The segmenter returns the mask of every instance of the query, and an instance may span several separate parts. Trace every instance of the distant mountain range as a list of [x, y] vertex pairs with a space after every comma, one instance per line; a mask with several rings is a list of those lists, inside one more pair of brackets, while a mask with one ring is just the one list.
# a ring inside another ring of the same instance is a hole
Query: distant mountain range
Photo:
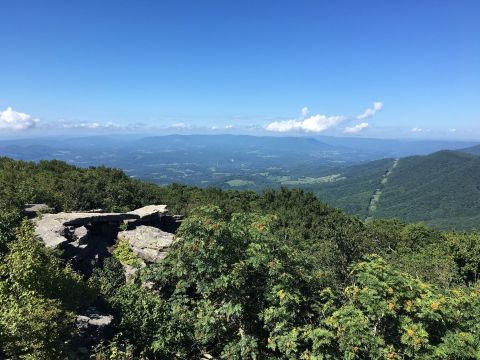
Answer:
[[480, 156], [480, 145], [469, 142], [395, 140], [319, 137], [315, 138], [299, 137], [264, 137], [233, 135], [170, 135], [166, 136], [143, 137], [113, 136], [70, 138], [47, 138], [0, 141], [0, 155], [25, 160], [59, 159], [83, 167], [104, 165], [123, 169], [128, 175], [164, 185], [174, 182], [200, 186], [216, 186], [226, 189], [248, 189], [259, 190], [269, 187], [277, 188], [281, 186], [301, 188], [315, 193], [324, 201], [365, 219], [371, 218], [396, 217], [409, 221], [423, 221], [431, 225], [444, 228], [476, 228], [480, 218]]

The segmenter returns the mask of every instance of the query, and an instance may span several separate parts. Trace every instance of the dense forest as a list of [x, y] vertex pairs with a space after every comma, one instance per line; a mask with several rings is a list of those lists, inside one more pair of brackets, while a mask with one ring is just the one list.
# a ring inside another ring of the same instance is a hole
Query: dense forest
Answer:
[[[302, 189], [314, 192], [321, 200], [362, 218], [372, 217], [377, 219], [388, 218], [397, 218], [410, 222], [423, 222], [433, 227], [443, 229], [466, 230], [478, 229], [480, 217], [480, 156], [458, 151], [441, 151], [425, 156], [412, 156], [403, 158], [379, 160], [338, 170], [338, 177], [343, 180], [328, 183], [299, 185]], [[375, 191], [380, 195], [374, 212], [369, 211], [369, 204]]]
[[[441, 231], [424, 225], [377, 219], [366, 222], [323, 203], [314, 194], [296, 189], [266, 190], [261, 194], [250, 191], [224, 191], [214, 188], [203, 189], [175, 184], [163, 187], [133, 179], [119, 170], [102, 167], [82, 169], [58, 161], [24, 162], [0, 157], [0, 359], [52, 359], [79, 358], [73, 351], [72, 340], [76, 335], [75, 316], [79, 310], [93, 304], [114, 314], [114, 334], [96, 347], [90, 357], [94, 359], [405, 359], [480, 359], [480, 233]], [[162, 262], [139, 269], [134, 279], [126, 281], [122, 265], [126, 258], [118, 252], [97, 266], [89, 278], [76, 273], [60, 252], [48, 249], [35, 238], [32, 222], [23, 218], [22, 210], [27, 203], [46, 203], [55, 211], [102, 209], [111, 212], [131, 210], [149, 204], [167, 204], [172, 213], [186, 215], [169, 254]]]

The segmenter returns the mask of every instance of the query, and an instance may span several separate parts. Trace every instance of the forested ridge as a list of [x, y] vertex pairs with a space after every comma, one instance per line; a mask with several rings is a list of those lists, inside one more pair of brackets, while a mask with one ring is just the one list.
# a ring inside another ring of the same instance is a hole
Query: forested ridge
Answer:
[[[76, 332], [75, 316], [81, 309], [93, 304], [114, 314], [114, 333], [87, 356], [94, 359], [190, 359], [213, 358], [238, 359], [480, 359], [480, 233], [441, 231], [420, 224], [410, 224], [395, 220], [375, 220], [366, 222], [326, 205], [311, 193], [295, 189], [267, 190], [260, 194], [250, 191], [226, 191], [174, 185], [161, 187], [130, 178], [121, 171], [104, 167], [80, 169], [58, 161], [24, 162], [0, 157], [0, 359], [51, 359], [80, 358], [71, 345]], [[60, 253], [46, 248], [35, 237], [32, 223], [22, 218], [22, 210], [27, 203], [46, 203], [56, 211], [103, 209], [107, 211], [125, 211], [151, 204], [167, 204], [173, 213], [186, 215], [169, 254], [162, 262], [139, 269], [134, 280], [126, 282], [122, 265], [126, 258], [119, 251], [97, 266], [89, 278], [76, 273]]]
[[374, 193], [378, 191], [381, 195], [373, 217], [378, 218], [398, 218], [408, 222], [417, 222], [421, 221], [431, 226], [442, 229], [469, 230], [478, 228], [480, 217], [480, 156], [472, 154], [475, 148], [471, 148], [470, 153], [455, 151], [442, 151], [424, 156], [413, 156], [400, 158], [397, 166], [390, 173], [387, 180], [383, 183], [384, 175], [392, 166], [394, 159], [385, 159], [371, 162], [366, 164], [353, 166], [339, 172], [339, 176], [345, 180], [324, 184], [312, 185], [301, 187], [317, 194], [319, 198], [350, 213], [365, 219], [368, 215], [368, 205]]

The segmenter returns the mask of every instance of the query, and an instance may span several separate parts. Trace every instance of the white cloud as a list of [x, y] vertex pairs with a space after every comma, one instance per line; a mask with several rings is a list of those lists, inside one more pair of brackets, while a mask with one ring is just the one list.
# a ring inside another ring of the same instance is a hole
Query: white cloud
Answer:
[[276, 121], [269, 124], [264, 128], [268, 131], [277, 132], [289, 132], [293, 131], [306, 132], [312, 132], [319, 133], [336, 126], [346, 119], [344, 116], [331, 116], [327, 117], [326, 115], [318, 114], [309, 117], [303, 120], [296, 120]]
[[458, 130], [454, 128], [447, 130], [451, 133], [454, 133]]
[[233, 127], [233, 125], [227, 125], [226, 124], [225, 129], [232, 129]]
[[32, 117], [32, 116], [25, 113], [21, 113], [14, 110], [10, 107], [6, 107], [8, 108], [2, 112], [0, 110], [0, 129], [13, 130], [23, 130], [34, 127], [39, 121], [38, 119]]
[[183, 122], [179, 122], [181, 123], [176, 123], [171, 125], [170, 127], [172, 128], [179, 129], [189, 129], [191, 126]]
[[[363, 120], [372, 117], [383, 108], [383, 102], [374, 102], [372, 108], [367, 109], [361, 114], [355, 117], [349, 116], [349, 117], [341, 115], [327, 116], [322, 114], [318, 114], [307, 117], [309, 115], [309, 111], [308, 107], [302, 107], [300, 118], [288, 120], [271, 122], [264, 127], [267, 131], [286, 133], [284, 132], [308, 132], [319, 133], [337, 126], [344, 121], [354, 119]], [[363, 122], [353, 127], [346, 127], [344, 130], [345, 133], [357, 133], [368, 127], [368, 123]]]
[[355, 134], [359, 133], [363, 130], [369, 127], [369, 124], [365, 122], [364, 122], [351, 127], [346, 127], [343, 132], [349, 134]]
[[301, 114], [302, 118], [304, 118], [308, 116], [309, 112], [309, 108], [307, 107], [303, 107], [301, 110]]
[[382, 110], [383, 108], [383, 103], [381, 102], [374, 102], [372, 108], [368, 108], [361, 114], [357, 116], [358, 121], [359, 120], [363, 120], [368, 119], [374, 116], [378, 112]]

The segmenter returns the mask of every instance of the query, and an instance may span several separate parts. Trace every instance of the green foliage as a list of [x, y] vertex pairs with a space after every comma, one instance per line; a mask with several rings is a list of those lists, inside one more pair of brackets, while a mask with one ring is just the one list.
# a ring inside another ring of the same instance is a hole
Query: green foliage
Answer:
[[8, 244], [12, 242], [15, 238], [15, 232], [18, 225], [20, 224], [21, 218], [20, 214], [16, 211], [4, 211], [0, 210], [0, 261], [2, 257], [6, 252], [8, 248]]
[[2, 306], [0, 310], [0, 353], [7, 357], [25, 359], [62, 359], [66, 350], [67, 341], [74, 335], [74, 312], [80, 305], [85, 305], [94, 298], [90, 290], [86, 287], [78, 275], [73, 272], [68, 266], [63, 266], [57, 256], [35, 239], [31, 223], [23, 222], [17, 231], [17, 240], [10, 243], [10, 250], [0, 266], [0, 302]]
[[[323, 183], [301, 186], [303, 189], [314, 192], [321, 200], [329, 204], [343, 209], [349, 213], [365, 218], [369, 217], [368, 210], [370, 201], [377, 189], [381, 189], [381, 195], [373, 214], [374, 218], [396, 218], [413, 223], [421, 221], [429, 225], [442, 229], [469, 230], [478, 228], [480, 217], [480, 204], [478, 200], [480, 196], [480, 189], [478, 181], [480, 177], [480, 157], [460, 152], [448, 151], [441, 151], [425, 156], [413, 156], [399, 159], [398, 166], [392, 169], [393, 159], [384, 159], [341, 169], [335, 169], [329, 174], [338, 173], [346, 180], [330, 183]], [[389, 168], [391, 171], [386, 182], [382, 181]]]
[[94, 359], [97, 360], [144, 360], [147, 359], [143, 356], [139, 356], [134, 354], [134, 350], [132, 345], [122, 342], [118, 339], [114, 339], [107, 344], [100, 344], [94, 348]]
[[121, 231], [125, 231], [128, 230], [128, 223], [124, 222], [122, 222], [119, 227], [120, 232]]
[[[120, 337], [135, 346], [137, 356], [142, 353], [148, 357], [171, 358], [180, 353], [180, 354], [187, 355], [181, 351], [186, 347], [178, 345], [188, 337], [185, 329], [189, 326], [184, 312], [178, 312], [174, 313], [170, 305], [163, 299], [157, 295], [145, 289], [133, 284], [129, 284], [118, 289], [115, 295], [111, 300], [111, 304], [117, 315], [120, 319], [118, 326]], [[169, 346], [161, 346], [166, 343]]]
[[68, 165], [63, 162], [54, 160], [50, 161], [41, 161], [37, 164], [31, 162], [17, 161], [6, 158], [0, 158], [0, 208], [12, 208], [21, 209], [25, 203], [45, 203], [60, 211], [103, 209], [110, 211], [124, 211], [152, 203], [161, 203], [164, 192], [161, 188], [154, 185], [134, 180], [129, 177], [120, 170], [103, 167], [91, 167], [87, 169], [83, 169]]
[[322, 357], [322, 353], [350, 359], [376, 358], [397, 359], [404, 358], [449, 359], [453, 358], [464, 359], [476, 359], [480, 353], [480, 338], [478, 334], [480, 315], [480, 294], [477, 289], [464, 292], [459, 290], [441, 291], [410, 276], [395, 270], [379, 257], [372, 256], [354, 266], [352, 273], [352, 284], [343, 290], [347, 300], [321, 322], [323, 327], [311, 330], [308, 335], [313, 341], [312, 345], [315, 350], [312, 355]]
[[[295, 240], [278, 236], [281, 223], [278, 216], [255, 214], [234, 214], [227, 216], [219, 208], [207, 207], [199, 210], [185, 221], [178, 233], [179, 238], [165, 261], [144, 273], [144, 280], [153, 282], [157, 296], [138, 288], [125, 288], [119, 298], [131, 300], [116, 302], [117, 306], [127, 312], [125, 329], [136, 329], [130, 337], [138, 348], [153, 350], [152, 356], [173, 356], [173, 348], [183, 359], [204, 354], [227, 359], [264, 358], [314, 359], [415, 358], [451, 358], [474, 359], [479, 353], [480, 293], [476, 290], [440, 289], [394, 268], [378, 256], [370, 256], [356, 264], [341, 286], [329, 272], [328, 267], [315, 261], [317, 248], [311, 246], [310, 253], [301, 251], [302, 246]], [[393, 246], [398, 251], [417, 243], [410, 257], [405, 256], [399, 264], [406, 267], [413, 261], [415, 253], [434, 245], [439, 234], [421, 225], [414, 226], [397, 223], [392, 225], [402, 236]], [[156, 324], [145, 319], [158, 319]]]
[[393, 159], [383, 159], [370, 162], [360, 165], [356, 165], [342, 169], [335, 169], [334, 171], [340, 173], [340, 178], [344, 178], [343, 180], [329, 183], [320, 183], [301, 187], [305, 190], [314, 192], [323, 201], [333, 206], [341, 208], [351, 214], [355, 214], [365, 219], [368, 215], [368, 207], [370, 200], [375, 192], [381, 185], [382, 176], [391, 168], [394, 161]]
[[126, 283], [123, 267], [119, 261], [114, 257], [110, 257], [105, 259], [102, 267], [98, 267], [94, 269], [93, 273], [89, 280], [93, 287], [97, 289], [104, 298], [108, 300], [112, 298], [116, 294], [117, 290], [121, 288]]
[[[313, 320], [315, 307], [323, 301], [318, 292], [333, 282], [328, 269], [317, 268], [314, 256], [295, 248], [296, 241], [278, 237], [274, 235], [280, 226], [278, 217], [271, 215], [249, 214], [234, 214], [228, 217], [215, 207], [206, 207], [199, 210], [185, 221], [178, 233], [179, 240], [175, 244], [168, 258], [154, 269], [145, 274], [145, 280], [153, 281], [162, 298], [170, 305], [171, 317], [180, 319], [190, 327], [181, 334], [189, 336], [186, 347], [180, 352], [187, 355], [208, 353], [214, 356], [231, 359], [259, 358], [276, 354], [276, 349], [266, 347], [269, 337], [277, 334], [280, 338], [286, 329], [302, 325]], [[174, 348], [180, 344], [165, 341], [173, 335], [171, 325], [166, 332], [160, 332], [153, 346], [160, 351]]]
[[480, 274], [480, 234], [476, 231], [471, 233], [447, 233], [446, 237], [448, 241], [449, 249], [459, 269], [459, 274], [466, 285], [474, 285], [479, 280]]
[[462, 280], [449, 243], [445, 234], [437, 230], [429, 228], [422, 224], [408, 224], [393, 220], [375, 220], [367, 224], [372, 231], [370, 238], [376, 245], [375, 251], [386, 259], [393, 266], [425, 281], [439, 286], [448, 288], [453, 285], [459, 285], [464, 283]]
[[141, 261], [130, 248], [128, 240], [124, 239], [118, 240], [113, 249], [113, 256], [122, 264], [137, 267], [141, 265]]
[[[480, 296], [478, 279], [480, 268], [480, 237], [478, 233], [442, 232], [421, 224], [409, 224], [396, 220], [373, 220], [365, 223], [321, 202], [313, 194], [291, 189], [268, 190], [260, 194], [249, 191], [225, 191], [176, 185], [161, 188], [131, 179], [120, 171], [103, 168], [80, 169], [55, 161], [36, 164], [0, 159], [0, 302], [0, 358], [63, 359], [74, 334], [74, 312], [94, 300], [93, 288], [99, 293], [95, 304], [115, 314], [116, 338], [95, 348], [96, 359], [182, 359], [208, 357], [233, 359], [480, 359]], [[26, 202], [45, 202], [57, 209], [86, 209], [100, 207], [109, 210], [123, 210], [153, 203], [167, 203], [173, 212], [187, 215], [165, 261], [139, 269], [139, 282], [126, 284], [122, 264], [136, 266], [140, 263], [124, 239], [114, 246], [113, 258], [107, 258], [93, 273], [87, 284], [50, 250], [36, 240], [30, 223], [22, 222], [18, 210]], [[381, 162], [369, 170], [378, 173], [385, 164]]]

